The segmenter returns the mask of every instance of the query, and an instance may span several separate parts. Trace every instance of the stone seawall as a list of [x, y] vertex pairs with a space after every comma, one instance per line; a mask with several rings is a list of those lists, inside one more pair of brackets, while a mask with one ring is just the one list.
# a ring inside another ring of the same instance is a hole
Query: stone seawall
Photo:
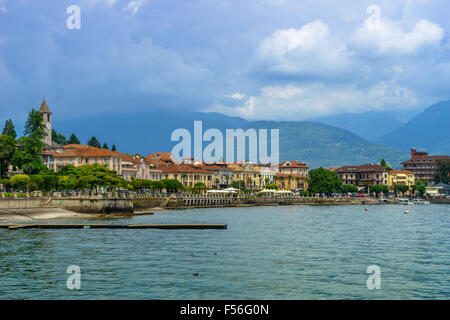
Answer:
[[173, 209], [182, 208], [224, 207], [247, 206], [266, 206], [289, 205], [343, 205], [378, 204], [378, 199], [368, 198], [326, 198], [304, 197], [247, 197], [243, 196], [235, 197], [227, 197], [201, 196], [195, 197], [191, 196], [183, 197], [177, 197], [173, 195], [171, 197], [149, 198], [134, 198], [134, 208], [137, 210], [151, 209], [156, 207]]
[[43, 209], [48, 208], [60, 208], [78, 213], [130, 213], [134, 212], [133, 200], [124, 198], [114, 199], [79, 198], [11, 198], [9, 199], [0, 199], [0, 209], [26, 209], [39, 208]]

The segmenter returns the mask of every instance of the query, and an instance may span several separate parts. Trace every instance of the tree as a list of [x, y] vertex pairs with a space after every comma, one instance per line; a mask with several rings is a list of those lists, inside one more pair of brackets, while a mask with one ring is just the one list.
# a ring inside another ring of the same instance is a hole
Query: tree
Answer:
[[164, 182], [160, 181], [151, 181], [151, 189], [154, 190], [159, 190], [166, 189], [167, 187]]
[[416, 186], [419, 185], [427, 186], [428, 184], [428, 183], [427, 179], [416, 179], [415, 184]]
[[136, 179], [132, 181], [131, 181], [130, 185], [131, 184], [134, 190], [152, 189], [152, 185], [151, 181], [142, 179]]
[[11, 176], [10, 182], [13, 187], [17, 189], [20, 189], [25, 190], [27, 185], [30, 181], [30, 177], [28, 175], [24, 175], [20, 174], [22, 175], [16, 175], [12, 177]]
[[421, 197], [425, 194], [426, 190], [426, 187], [423, 185], [417, 185], [416, 184], [415, 189], [419, 194]]
[[52, 141], [62, 146], [67, 144], [67, 141], [66, 136], [60, 133], [59, 133], [54, 129], [52, 129]]
[[198, 190], [205, 190], [207, 189], [206, 185], [202, 182], [198, 182], [194, 184], [194, 188]]
[[7, 119], [9, 120], [6, 120], [4, 128], [2, 134], [10, 136], [14, 139], [16, 139], [17, 135], [15, 128], [11, 119]]
[[311, 170], [309, 175], [308, 184], [308, 191], [312, 193], [323, 193], [327, 194], [341, 192], [342, 188], [342, 183], [337, 173], [333, 171], [327, 170], [321, 167], [320, 168]]
[[181, 190], [183, 189], [183, 185], [177, 180], [173, 179], [164, 179], [160, 181], [162, 181], [166, 187], [167, 191], [176, 191]]
[[381, 185], [372, 185], [374, 186], [370, 186], [370, 191], [371, 193], [375, 193], [377, 196], [382, 193], [387, 194], [389, 192], [389, 188], [387, 186]]
[[110, 150], [109, 149], [109, 148], [107, 144], [108, 143], [104, 143], [103, 147], [101, 148], [104, 149]]
[[34, 183], [39, 188], [37, 189], [43, 190], [44, 188], [44, 179], [42, 175], [31, 175], [30, 177], [30, 181]]
[[278, 189], [277, 185], [273, 184], [267, 184], [266, 187], [266, 189], [270, 189], [277, 190]]
[[80, 144], [80, 140], [78, 139], [74, 133], [72, 133], [69, 139], [68, 144]]
[[18, 142], [19, 144], [19, 149], [22, 155], [20, 161], [22, 170], [28, 174], [33, 174], [38, 173], [45, 168], [45, 167], [39, 154], [41, 152], [43, 144], [42, 139], [46, 136], [42, 115], [36, 110], [32, 109], [28, 116], [24, 132], [26, 137], [21, 137]]
[[117, 151], [116, 146], [115, 144], [114, 144], [111, 149], [111, 151]]
[[25, 126], [25, 128], [24, 132], [25, 136], [35, 138], [41, 140], [46, 137], [45, 127], [42, 115], [37, 111], [33, 109], [32, 109], [28, 116]]
[[450, 159], [438, 159], [436, 163], [437, 167], [435, 172], [434, 181], [435, 183], [439, 183], [442, 182], [448, 184], [450, 184]]
[[245, 187], [246, 185], [244, 180], [239, 180], [241, 181], [233, 181], [232, 184], [233, 188], [240, 189], [240, 190], [244, 190], [246, 189]]
[[58, 189], [61, 190], [74, 190], [76, 187], [77, 183], [77, 179], [73, 176], [60, 176], [58, 180]]
[[3, 134], [1, 135], [0, 136], [0, 178], [4, 177], [8, 171], [8, 166], [13, 163], [13, 158], [15, 154], [16, 150], [16, 144], [14, 138], [9, 135]]
[[389, 164], [387, 164], [384, 158], [382, 158], [380, 162], [380, 165], [385, 168], [389, 171], [393, 169], [392, 168]]
[[345, 184], [343, 185], [342, 186], [342, 192], [345, 193], [354, 193], [358, 192], [358, 188], [354, 185], [350, 184]]
[[409, 186], [407, 185], [394, 185], [393, 187], [397, 194], [399, 193], [403, 194], [409, 190]]
[[98, 148], [101, 148], [101, 145], [98, 139], [94, 136], [90, 139], [89, 138], [88, 145], [90, 146]]

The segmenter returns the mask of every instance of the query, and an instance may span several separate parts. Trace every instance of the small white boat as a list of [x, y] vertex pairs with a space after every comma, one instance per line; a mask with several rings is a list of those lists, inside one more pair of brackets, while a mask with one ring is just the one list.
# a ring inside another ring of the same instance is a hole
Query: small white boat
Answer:
[[412, 204], [412, 202], [405, 198], [400, 198], [397, 200], [397, 204], [404, 205], [408, 205]]
[[378, 200], [379, 204], [388, 204], [388, 200], [386, 199], [380, 199]]
[[413, 199], [413, 204], [417, 205], [415, 204], [421, 205], [426, 204], [430, 204], [430, 202], [428, 201], [423, 200], [419, 199]]

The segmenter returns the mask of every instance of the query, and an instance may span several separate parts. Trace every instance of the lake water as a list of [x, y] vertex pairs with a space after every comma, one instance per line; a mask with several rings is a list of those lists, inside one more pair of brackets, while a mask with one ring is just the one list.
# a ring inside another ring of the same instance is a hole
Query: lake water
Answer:
[[[228, 230], [120, 230], [108, 229], [86, 230], [21, 230], [11, 231], [0, 229], [0, 299], [7, 299], [274, 299], [450, 299], [450, 205], [375, 205], [365, 211], [363, 206], [293, 206], [199, 209], [156, 211], [154, 215], [139, 216], [128, 219], [110, 220], [109, 223], [228, 223]], [[81, 290], [69, 290], [65, 284], [69, 275], [65, 271], [70, 264], [81, 267]], [[378, 265], [381, 271], [381, 289], [368, 290], [366, 283], [368, 276], [366, 270], [369, 265]], [[403, 213], [408, 207], [410, 214]]]

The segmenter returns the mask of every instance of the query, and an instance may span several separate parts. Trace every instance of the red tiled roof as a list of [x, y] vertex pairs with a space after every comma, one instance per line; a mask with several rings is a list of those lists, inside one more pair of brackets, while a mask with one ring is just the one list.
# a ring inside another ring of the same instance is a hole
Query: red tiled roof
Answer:
[[389, 174], [415, 174], [411, 171], [407, 170], [393, 170], [389, 171]]
[[179, 165], [166, 163], [159, 166], [157, 167], [164, 173], [202, 173], [206, 174], [210, 173], [209, 171], [198, 168], [192, 165], [181, 164]]
[[205, 170], [213, 171], [220, 170], [226, 170], [230, 171], [233, 170], [229, 168], [224, 166], [214, 165], [216, 164], [208, 165], [203, 164], [203, 165], [196, 167], [199, 167]]
[[70, 144], [62, 146], [62, 148], [67, 149], [98, 149], [98, 148], [87, 145], [77, 144]]
[[70, 149], [61, 153], [55, 155], [53, 156], [57, 158], [60, 157], [121, 157], [121, 154], [117, 152], [104, 149], [93, 148], [85, 149], [77, 148], [75, 149]]
[[153, 153], [147, 156], [146, 158], [151, 159], [157, 159], [168, 162], [169, 160], [171, 163], [172, 159], [172, 153], [170, 152], [164, 152], [160, 153]]
[[279, 168], [301, 168], [308, 169], [309, 167], [304, 163], [302, 163], [296, 160], [292, 161], [286, 161], [282, 162], [279, 166]]
[[355, 166], [345, 166], [335, 169], [336, 172], [372, 172], [387, 171], [387, 169], [377, 164], [363, 164], [365, 165]]

